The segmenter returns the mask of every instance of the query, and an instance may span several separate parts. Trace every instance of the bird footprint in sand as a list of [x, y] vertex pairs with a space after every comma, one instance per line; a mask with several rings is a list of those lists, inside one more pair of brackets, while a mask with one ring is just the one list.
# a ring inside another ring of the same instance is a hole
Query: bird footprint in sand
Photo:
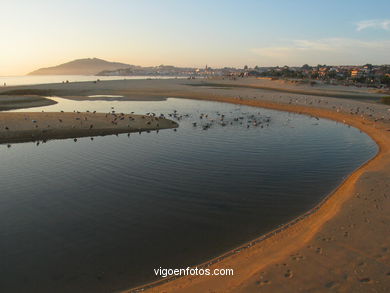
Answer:
[[271, 284], [271, 281], [267, 280], [260, 280], [256, 282], [258, 284], [256, 285], [262, 286]]
[[287, 270], [287, 272], [283, 275], [287, 278], [292, 278], [293, 274], [291, 271], [292, 270]]

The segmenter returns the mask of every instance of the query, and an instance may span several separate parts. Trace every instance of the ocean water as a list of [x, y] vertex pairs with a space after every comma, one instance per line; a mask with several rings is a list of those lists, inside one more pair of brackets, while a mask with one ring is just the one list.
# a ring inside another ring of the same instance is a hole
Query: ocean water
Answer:
[[0, 292], [112, 292], [155, 280], [153, 269], [164, 268], [183, 268], [203, 262], [273, 229], [310, 209], [334, 189], [347, 175], [377, 153], [377, 146], [367, 135], [354, 128], [332, 121], [278, 111], [222, 103], [170, 98], [166, 101], [154, 102], [106, 101], [74, 101], [55, 98], [58, 104], [29, 111], [108, 111], [145, 113], [149, 112], [171, 114], [176, 110], [180, 126], [177, 131], [164, 130], [147, 133], [90, 138], [50, 141], [43, 144], [28, 143], [0, 146]]
[[[93, 81], [100, 80], [119, 80], [142, 79], [171, 79], [176, 77], [166, 76], [99, 76], [77, 75], [24, 75], [22, 76], [0, 76], [0, 89], [4, 89], [8, 86], [31, 85], [40, 84], [61, 83], [66, 81], [73, 82]], [[183, 77], [178, 77], [179, 78], [185, 78]]]

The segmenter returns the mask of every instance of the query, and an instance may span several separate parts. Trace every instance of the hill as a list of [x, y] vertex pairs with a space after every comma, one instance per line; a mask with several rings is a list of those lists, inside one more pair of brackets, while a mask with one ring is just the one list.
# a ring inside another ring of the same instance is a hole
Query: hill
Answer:
[[111, 62], [96, 58], [86, 58], [84, 59], [79, 59], [62, 64], [56, 66], [45, 68], [41, 68], [30, 73], [27, 75], [94, 75], [102, 71], [107, 70], [116, 70], [120, 69], [129, 68], [133, 65], [115, 62]]

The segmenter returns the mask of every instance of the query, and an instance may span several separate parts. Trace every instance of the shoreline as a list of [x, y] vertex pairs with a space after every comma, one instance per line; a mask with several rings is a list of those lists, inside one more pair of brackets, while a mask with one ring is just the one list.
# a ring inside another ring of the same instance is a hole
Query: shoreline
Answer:
[[[378, 152], [371, 158], [366, 161], [359, 167], [346, 176], [342, 181], [339, 186], [336, 187], [322, 199], [313, 207], [309, 210], [286, 223], [280, 225], [274, 229], [260, 236], [226, 252], [218, 256], [197, 265], [191, 266], [191, 268], [208, 268], [228, 258], [238, 254], [242, 252], [242, 251], [260, 243], [291, 227], [295, 225], [316, 213], [341, 187], [353, 174], [363, 167], [368, 164], [377, 157], [380, 151], [378, 147]], [[153, 292], [153, 288], [154, 289], [167, 283], [172, 282], [183, 277], [181, 276], [171, 276], [173, 277], [168, 277], [139, 286], [133, 288], [120, 291], [122, 293], [134, 293], [148, 291]]]
[[[264, 249], [263, 245], [267, 245], [274, 240], [287, 237], [291, 237], [290, 232], [297, 234], [295, 229], [303, 229], [309, 225], [311, 221], [316, 221], [318, 226], [309, 233], [299, 236], [305, 240], [292, 249], [285, 249], [284, 252], [275, 252], [271, 261], [262, 263], [262, 268], [276, 262], [275, 258], [279, 259], [288, 255], [291, 251], [303, 246], [312, 239], [326, 222], [339, 212], [343, 204], [349, 200], [352, 196], [351, 188], [353, 188], [358, 178], [365, 172], [377, 165], [379, 160], [389, 153], [389, 148], [385, 142], [390, 142], [389, 135], [384, 139], [380, 138], [381, 135], [378, 132], [387, 130], [372, 129], [373, 123], [375, 129], [375, 122], [333, 111], [328, 111], [319, 108], [280, 104], [261, 101], [252, 101], [228, 98], [216, 98], [210, 99], [191, 97], [193, 99], [207, 100], [252, 106], [257, 107], [289, 112], [304, 115], [321, 117], [352, 126], [364, 132], [374, 140], [378, 147], [378, 151], [374, 156], [351, 173], [330, 193], [323, 198], [318, 204], [308, 211], [294, 219], [257, 238], [201, 264], [191, 267], [204, 268], [214, 268], [216, 264], [220, 267], [230, 268], [224, 264], [224, 260], [230, 261], [234, 258], [245, 258], [244, 254], [246, 250], [255, 249]], [[203, 287], [193, 283], [208, 279], [212, 282], [214, 281], [209, 277], [203, 276], [175, 276], [155, 281], [129, 289], [120, 292], [129, 293], [144, 291], [151, 292], [198, 292], [199, 286], [203, 290], [213, 290], [213, 292], [232, 292], [231, 284], [227, 287], [212, 286], [211, 288], [207, 286]], [[343, 195], [346, 190], [350, 191], [349, 194]], [[241, 262], [242, 260], [233, 260], [236, 262]]]

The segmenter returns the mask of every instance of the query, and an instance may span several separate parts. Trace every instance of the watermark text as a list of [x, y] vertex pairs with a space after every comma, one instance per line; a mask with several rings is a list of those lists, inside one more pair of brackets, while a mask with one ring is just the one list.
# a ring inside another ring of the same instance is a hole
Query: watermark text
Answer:
[[232, 269], [220, 268], [213, 269], [205, 268], [190, 267], [178, 269], [174, 269], [166, 268], [159, 267], [158, 269], [154, 269], [155, 276], [159, 276], [164, 278], [174, 276], [233, 276], [234, 274], [234, 270]]

